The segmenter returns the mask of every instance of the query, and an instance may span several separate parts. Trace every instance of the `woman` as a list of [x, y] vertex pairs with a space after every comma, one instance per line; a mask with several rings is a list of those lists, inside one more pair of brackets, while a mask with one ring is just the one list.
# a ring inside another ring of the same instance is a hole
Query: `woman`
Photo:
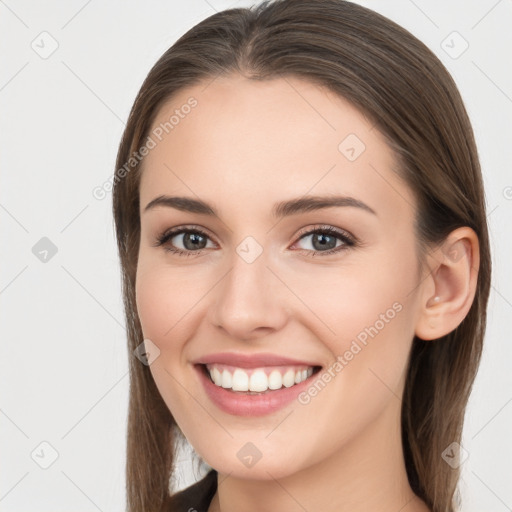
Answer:
[[[455, 511], [464, 412], [481, 356], [491, 269], [483, 186], [472, 129], [456, 86], [442, 64], [420, 41], [391, 21], [363, 7], [340, 0], [283, 0], [217, 13], [191, 29], [166, 52], [150, 71], [134, 103], [119, 150], [113, 200], [129, 339], [131, 379], [127, 463], [128, 510], [198, 510]], [[196, 485], [171, 497], [169, 489], [176, 447], [183, 435], [212, 470]]]

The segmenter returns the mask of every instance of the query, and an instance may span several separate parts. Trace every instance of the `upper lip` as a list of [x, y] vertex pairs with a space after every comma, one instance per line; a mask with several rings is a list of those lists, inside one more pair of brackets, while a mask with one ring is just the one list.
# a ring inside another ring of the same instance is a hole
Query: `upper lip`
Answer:
[[297, 365], [310, 367], [319, 366], [317, 363], [285, 357], [269, 353], [249, 354], [233, 353], [228, 352], [224, 353], [218, 353], [206, 355], [195, 360], [193, 364], [209, 364], [213, 363], [224, 364], [244, 368], [254, 368], [270, 366], [282, 366]]

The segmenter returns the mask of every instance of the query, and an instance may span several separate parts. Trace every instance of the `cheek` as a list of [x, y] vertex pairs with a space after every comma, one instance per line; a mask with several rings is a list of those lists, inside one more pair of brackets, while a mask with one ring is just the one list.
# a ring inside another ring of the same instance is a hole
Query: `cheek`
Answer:
[[150, 269], [138, 271], [136, 282], [136, 304], [144, 336], [152, 341], [163, 351], [174, 350], [178, 348], [176, 341], [180, 339], [180, 330], [184, 324], [181, 320], [186, 314], [190, 297], [189, 293], [184, 293], [183, 286], [177, 284], [176, 279], [172, 279], [168, 272], [158, 266], [154, 266]]
[[166, 256], [159, 253], [153, 253], [145, 248], [141, 248], [139, 255], [135, 285], [137, 309], [145, 337], [163, 338], [170, 334], [181, 318], [191, 306], [189, 304], [200, 291], [194, 288], [194, 282], [198, 281], [190, 278], [190, 271], [182, 269], [171, 268], [166, 261]]
[[183, 303], [188, 301], [176, 283], [167, 276], [163, 268], [153, 264], [149, 270], [141, 266], [138, 270], [136, 284], [136, 304], [144, 338], [152, 341], [160, 350], [159, 356], [151, 363], [150, 370], [157, 388], [171, 413], [177, 422], [181, 415], [175, 416], [176, 411], [187, 411], [186, 395], [184, 398], [180, 385], [174, 376], [182, 361], [183, 349], [187, 335], [183, 330], [184, 322], [180, 322], [189, 308]]
[[162, 286], [156, 272], [148, 272], [142, 273], [138, 272], [136, 283], [136, 299], [137, 309], [145, 338], [154, 339], [158, 339], [171, 325], [164, 325], [164, 319], [167, 317], [166, 312], [172, 310], [172, 299], [169, 295], [167, 290]]
[[416, 284], [414, 272], [396, 264], [396, 260], [387, 260], [379, 257], [365, 265], [340, 265], [339, 269], [332, 267], [306, 272], [291, 271], [284, 279], [304, 305], [295, 310], [301, 314], [300, 322], [309, 327], [320, 339], [329, 340], [332, 349], [345, 349], [346, 342], [357, 337], [364, 342], [365, 338], [370, 338], [370, 333], [389, 331], [402, 322], [406, 306], [411, 300], [411, 292]]
[[[306, 281], [303, 277], [297, 278], [293, 288], [299, 296], [307, 298], [308, 309], [304, 308], [299, 321], [310, 329], [328, 347], [334, 362], [340, 355], [343, 360], [332, 372], [343, 377], [335, 379], [339, 385], [350, 382], [357, 393], [350, 392], [359, 399], [380, 398], [390, 393], [386, 386], [398, 393], [401, 387], [403, 375], [414, 334], [416, 298], [414, 291], [418, 283], [414, 247], [410, 244], [406, 246], [396, 244], [377, 252], [363, 264], [341, 266], [336, 272], [332, 268], [317, 272]], [[377, 393], [380, 386], [382, 393]]]

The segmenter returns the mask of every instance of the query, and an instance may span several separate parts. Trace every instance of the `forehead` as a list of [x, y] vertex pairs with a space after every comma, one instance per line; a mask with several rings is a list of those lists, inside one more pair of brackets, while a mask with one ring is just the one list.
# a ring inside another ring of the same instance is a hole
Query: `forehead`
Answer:
[[155, 140], [155, 146], [144, 159], [140, 191], [142, 207], [159, 194], [198, 196], [218, 206], [218, 210], [255, 213], [255, 209], [270, 209], [270, 204], [291, 197], [337, 193], [353, 196], [369, 204], [396, 205], [392, 215], [412, 213], [413, 195], [392, 169], [396, 166], [395, 158], [382, 135], [364, 115], [347, 101], [324, 88], [297, 78], [290, 77], [261, 81], [247, 79], [238, 75], [229, 75], [207, 81], [182, 90], [159, 109], [149, 135]]

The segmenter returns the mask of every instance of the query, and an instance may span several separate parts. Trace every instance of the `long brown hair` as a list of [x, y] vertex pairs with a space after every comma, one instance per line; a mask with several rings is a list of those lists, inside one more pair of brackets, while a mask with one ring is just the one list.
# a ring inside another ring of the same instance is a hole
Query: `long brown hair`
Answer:
[[214, 14], [189, 30], [161, 57], [148, 74], [136, 98], [119, 148], [113, 190], [113, 209], [121, 268], [130, 360], [130, 384], [126, 471], [127, 485], [127, 511], [132, 512], [172, 510], [169, 494], [169, 480], [173, 471], [176, 436], [174, 419], [157, 390], [148, 367], [131, 354], [143, 339], [135, 301], [135, 281], [140, 234], [139, 201], [140, 164], [139, 149], [144, 145], [159, 108], [179, 90], [224, 74], [239, 73], [256, 81], [295, 76], [328, 88], [349, 101], [370, 119], [387, 139], [401, 165], [395, 170], [408, 184], [417, 198], [416, 235], [421, 254], [442, 241], [455, 227], [468, 226], [476, 231], [480, 246], [480, 264], [476, 295], [467, 316], [453, 332], [436, 341], [413, 340], [401, 410], [403, 451], [410, 485], [434, 512], [451, 512], [460, 471], [443, 461], [442, 453], [452, 442], [460, 442], [465, 410], [481, 356], [490, 283], [491, 265], [482, 177], [471, 124], [454, 81], [437, 57], [422, 43], [407, 31], [388, 19], [364, 7], [342, 0], [275, 0], [250, 8], [231, 9]]

